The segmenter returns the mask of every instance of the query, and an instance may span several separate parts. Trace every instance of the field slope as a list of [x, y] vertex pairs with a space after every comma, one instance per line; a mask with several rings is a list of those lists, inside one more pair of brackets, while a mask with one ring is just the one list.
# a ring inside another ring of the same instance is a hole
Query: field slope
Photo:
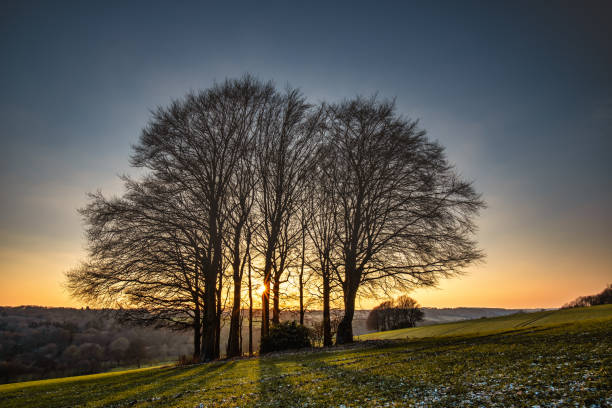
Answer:
[[6, 385], [0, 385], [0, 407], [54, 407], [75, 406], [98, 407], [200, 407], [327, 407], [385, 407], [389, 406], [468, 407], [476, 406], [521, 407], [585, 406], [600, 407], [612, 406], [612, 306], [522, 316], [522, 320], [513, 320], [518, 316], [474, 321], [485, 328], [470, 327], [449, 332], [450, 324], [428, 327], [424, 338], [405, 339], [406, 333], [401, 334], [402, 339], [361, 343], [351, 348], [322, 352], [304, 352], [280, 356], [222, 362], [180, 368], [166, 367]]
[[464, 321], [416, 327], [416, 328], [403, 329], [372, 333], [360, 336], [360, 340], [420, 338], [480, 334], [505, 330], [513, 330], [524, 328], [563, 324], [591, 320], [604, 319], [612, 317], [612, 305], [605, 305], [596, 307], [567, 309], [529, 313], [519, 313], [511, 315], [493, 318], [468, 320]]

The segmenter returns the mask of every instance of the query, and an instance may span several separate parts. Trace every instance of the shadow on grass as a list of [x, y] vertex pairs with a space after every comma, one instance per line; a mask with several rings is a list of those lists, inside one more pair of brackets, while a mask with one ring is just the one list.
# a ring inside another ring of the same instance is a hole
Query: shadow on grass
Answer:
[[289, 407], [300, 406], [309, 400], [308, 396], [300, 391], [299, 381], [292, 381], [292, 379], [300, 379], [296, 372], [290, 373], [284, 372], [280, 364], [281, 360], [274, 358], [264, 358], [259, 358], [259, 397], [254, 406], [259, 407], [265, 407], [269, 406], [280, 407]]
[[[152, 405], [167, 406], [169, 401], [179, 399], [186, 395], [200, 392], [208, 387], [210, 383], [227, 371], [231, 370], [236, 363], [234, 360], [229, 362], [220, 362], [203, 364], [189, 369], [182, 373], [178, 373], [172, 376], [160, 378], [154, 383], [147, 384], [146, 389], [140, 388], [135, 391], [130, 392], [128, 396], [123, 395], [122, 401], [146, 400], [150, 400], [155, 397], [157, 398]], [[115, 402], [111, 400], [111, 404]]]
[[[92, 401], [101, 406], [127, 406], [146, 401], [152, 403], [162, 405], [175, 396], [205, 387], [208, 380], [231, 368], [235, 362], [221, 362], [183, 368], [179, 367], [165, 368], [130, 374], [123, 374], [102, 379], [95, 379], [63, 384], [59, 386], [46, 385], [36, 389], [25, 389], [7, 393], [0, 398], [0, 405], [9, 407], [12, 399], [19, 406], [34, 406], [57, 407], [80, 405], [92, 406]], [[156, 401], [150, 401], [155, 397]]]

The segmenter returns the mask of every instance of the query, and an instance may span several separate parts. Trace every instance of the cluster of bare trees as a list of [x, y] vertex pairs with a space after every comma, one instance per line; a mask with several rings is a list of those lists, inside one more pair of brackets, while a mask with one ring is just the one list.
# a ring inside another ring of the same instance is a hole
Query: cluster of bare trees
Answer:
[[599, 293], [594, 295], [584, 296], [579, 297], [570, 302], [563, 305], [562, 308], [587, 307], [608, 304], [612, 304], [612, 284], [608, 284], [608, 285], [603, 291]]
[[417, 322], [422, 321], [424, 317], [424, 313], [417, 301], [408, 296], [404, 295], [394, 300], [383, 302], [371, 310], [366, 321], [367, 328], [371, 330], [382, 331], [404, 328], [415, 327]]
[[441, 145], [428, 140], [416, 122], [397, 116], [393, 102], [357, 98], [336, 104], [310, 105], [296, 89], [280, 91], [247, 75], [186, 96], [155, 112], [132, 151], [132, 165], [144, 170], [138, 179], [124, 177], [125, 191], [122, 197], [108, 198], [99, 193], [91, 195], [89, 204], [81, 210], [87, 229], [88, 259], [79, 267], [66, 273], [71, 294], [84, 300], [131, 309], [137, 318], [193, 330], [194, 356], [206, 360], [220, 357], [220, 330], [226, 302], [231, 302], [227, 356], [242, 354], [239, 336], [242, 305], [249, 305], [249, 354], [252, 350], [254, 291], [262, 285], [260, 334], [265, 337], [271, 324], [279, 323], [284, 286], [296, 291], [302, 320], [306, 300], [319, 299], [323, 309], [324, 345], [331, 345], [330, 302], [340, 298], [345, 309], [336, 334], [337, 343], [353, 342], [352, 321], [359, 291], [393, 290], [435, 284], [440, 278], [456, 274], [481, 256], [473, 240], [474, 218], [484, 203], [469, 183], [460, 179], [446, 159]]

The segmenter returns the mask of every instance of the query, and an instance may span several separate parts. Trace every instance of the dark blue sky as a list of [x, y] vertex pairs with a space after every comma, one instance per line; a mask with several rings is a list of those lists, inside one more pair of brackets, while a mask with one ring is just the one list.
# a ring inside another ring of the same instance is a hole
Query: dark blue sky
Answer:
[[[463, 285], [491, 284], [480, 291], [491, 292], [491, 299], [444, 297], [463, 290], [462, 283], [450, 283], [439, 292], [421, 294], [431, 304], [513, 305], [531, 300], [531, 291], [515, 302], [487, 289], [498, 281], [531, 279], [534, 290], [559, 275], [559, 285], [539, 306], [552, 306], [580, 290], [597, 290], [612, 279], [612, 159], [612, 3], [608, 2], [367, 2], [300, 2], [207, 4], [186, 2], [33, 2], [4, 0], [0, 6], [0, 137], [3, 155], [0, 165], [0, 286], [20, 288], [16, 275], [30, 279], [44, 273], [49, 285], [60, 280], [62, 271], [75, 264], [82, 255], [82, 229], [75, 209], [84, 204], [86, 191], [121, 192], [116, 174], [130, 171], [126, 160], [151, 110], [191, 90], [249, 72], [265, 80], [298, 87], [314, 102], [378, 93], [381, 97], [396, 98], [399, 112], [421, 120], [421, 125], [447, 148], [450, 159], [484, 196], [490, 207], [482, 214], [480, 241], [488, 256], [487, 263], [474, 269]], [[45, 302], [34, 299], [13, 300], [0, 293], [0, 304]], [[60, 305], [66, 298], [56, 287], [47, 302]], [[571, 277], [579, 270], [587, 276]]]

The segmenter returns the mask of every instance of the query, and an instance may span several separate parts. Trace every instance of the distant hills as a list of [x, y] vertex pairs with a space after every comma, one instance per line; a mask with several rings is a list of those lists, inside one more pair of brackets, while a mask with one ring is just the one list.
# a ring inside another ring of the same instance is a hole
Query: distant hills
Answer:
[[[527, 313], [541, 311], [546, 309], [514, 309], [496, 308], [474, 307], [441, 308], [425, 307], [421, 307], [425, 315], [424, 320], [418, 323], [417, 326], [421, 326], [444, 323], [455, 322], [465, 320], [505, 316], [518, 313]], [[353, 329], [355, 336], [373, 332], [366, 328], [365, 322], [370, 311], [368, 310], [359, 310], [355, 312]]]
[[425, 307], [421, 309], [424, 311], [425, 315], [424, 321], [419, 324], [419, 326], [433, 324], [443, 323], [474, 319], [496, 317], [525, 312], [525, 313], [541, 311], [546, 309], [515, 309], [493, 308], [464, 307], [452, 308], [431, 308]]

